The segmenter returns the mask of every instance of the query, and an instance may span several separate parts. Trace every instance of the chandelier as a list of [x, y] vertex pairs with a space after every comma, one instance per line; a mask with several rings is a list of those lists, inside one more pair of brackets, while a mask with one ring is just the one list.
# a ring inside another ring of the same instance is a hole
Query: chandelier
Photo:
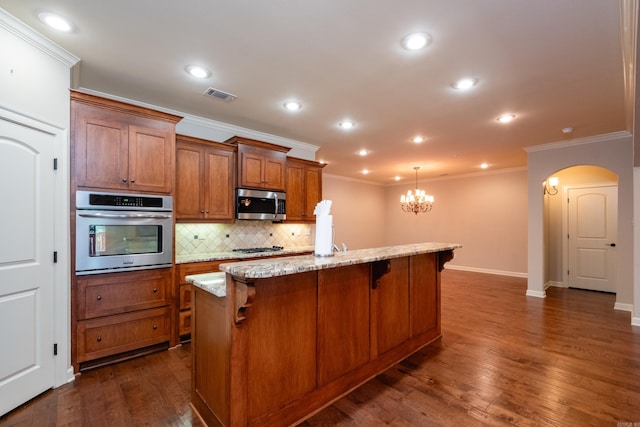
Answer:
[[417, 186], [418, 174], [419, 166], [414, 167], [416, 178], [416, 188], [414, 193], [410, 190], [408, 190], [406, 195], [402, 195], [400, 200], [401, 202], [401, 207], [404, 212], [411, 212], [417, 215], [420, 212], [427, 212], [431, 211], [434, 200], [433, 196], [428, 194], [423, 190], [419, 190]]

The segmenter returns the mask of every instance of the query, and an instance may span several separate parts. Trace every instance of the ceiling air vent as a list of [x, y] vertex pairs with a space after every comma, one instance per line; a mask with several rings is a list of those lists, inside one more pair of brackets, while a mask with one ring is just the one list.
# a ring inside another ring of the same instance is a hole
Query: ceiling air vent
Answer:
[[230, 102], [236, 99], [238, 97], [237, 96], [217, 89], [210, 87], [203, 92], [203, 95], [215, 98], [226, 102]]

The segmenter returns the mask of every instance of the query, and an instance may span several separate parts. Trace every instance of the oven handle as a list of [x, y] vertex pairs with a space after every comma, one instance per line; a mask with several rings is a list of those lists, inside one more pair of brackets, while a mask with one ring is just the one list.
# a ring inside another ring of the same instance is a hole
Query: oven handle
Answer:
[[130, 214], [126, 213], [118, 214], [94, 213], [78, 213], [79, 216], [89, 218], [98, 218], [121, 219], [169, 219], [172, 217], [171, 214], [156, 214], [150, 213]]

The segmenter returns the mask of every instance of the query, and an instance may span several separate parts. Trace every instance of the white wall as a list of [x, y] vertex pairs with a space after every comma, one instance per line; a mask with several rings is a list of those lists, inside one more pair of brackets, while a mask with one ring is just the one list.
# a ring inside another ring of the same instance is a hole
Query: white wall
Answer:
[[460, 177], [420, 182], [419, 187], [434, 195], [436, 200], [432, 212], [417, 215], [400, 211], [399, 196], [415, 186], [414, 182], [385, 187], [323, 174], [323, 198], [333, 200], [333, 212], [337, 243], [346, 242], [351, 249], [434, 241], [460, 243], [464, 246], [455, 251], [455, 258], [448, 266], [462, 269], [520, 276], [526, 275], [527, 257], [527, 176], [525, 169], [491, 172]]
[[0, 11], [0, 107], [39, 121], [58, 129], [60, 145], [56, 147], [56, 155], [59, 160], [59, 169], [57, 173], [55, 201], [55, 244], [59, 254], [58, 263], [55, 268], [54, 287], [54, 332], [59, 351], [56, 361], [54, 385], [59, 386], [73, 379], [73, 372], [70, 362], [70, 287], [69, 258], [69, 145], [70, 105], [69, 88], [71, 77], [70, 69], [78, 62], [78, 58], [61, 49], [1, 9]]
[[544, 297], [544, 292], [546, 267], [545, 263], [544, 214], [543, 195], [540, 189], [545, 179], [563, 169], [579, 165], [592, 165], [605, 168], [618, 175], [618, 261], [618, 290], [616, 297], [616, 306], [632, 306], [634, 293], [633, 256], [633, 139], [627, 131], [558, 143], [547, 144], [528, 148], [528, 239], [528, 295]]
[[323, 173], [323, 199], [332, 201], [331, 211], [335, 232], [335, 242], [340, 247], [343, 242], [351, 249], [360, 249], [385, 246], [385, 230], [388, 225], [386, 218], [386, 207], [385, 188], [378, 185]]
[[413, 214], [402, 212], [399, 205], [399, 196], [415, 186], [413, 182], [387, 188], [387, 218], [388, 224], [386, 242], [391, 245], [427, 241], [434, 241], [462, 244], [462, 248], [456, 250], [454, 259], [449, 263], [448, 267], [499, 274], [526, 276], [527, 212], [526, 170], [522, 168], [515, 170], [491, 171], [459, 177], [419, 182], [418, 187], [435, 197], [434, 207], [430, 213]]

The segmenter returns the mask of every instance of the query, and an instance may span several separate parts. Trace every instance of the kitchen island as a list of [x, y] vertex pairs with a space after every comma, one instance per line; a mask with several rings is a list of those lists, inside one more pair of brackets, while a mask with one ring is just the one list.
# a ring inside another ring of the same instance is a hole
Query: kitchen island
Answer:
[[441, 336], [440, 325], [440, 272], [460, 245], [444, 243], [424, 243], [335, 253], [333, 257], [300, 256], [220, 264], [226, 278], [219, 274], [188, 276], [188, 280], [194, 284], [192, 349], [193, 359], [192, 405], [207, 424], [212, 426], [291, 425], [301, 421]]

